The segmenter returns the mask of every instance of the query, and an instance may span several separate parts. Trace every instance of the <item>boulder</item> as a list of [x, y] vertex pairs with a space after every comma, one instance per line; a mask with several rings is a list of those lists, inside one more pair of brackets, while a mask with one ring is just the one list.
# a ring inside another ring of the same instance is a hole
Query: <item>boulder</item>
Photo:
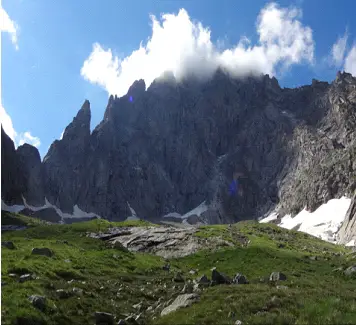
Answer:
[[212, 283], [213, 285], [226, 284], [230, 284], [232, 282], [230, 278], [226, 275], [223, 273], [218, 272], [216, 269], [213, 269], [212, 272]]
[[15, 249], [15, 246], [13, 242], [11, 241], [2, 241], [1, 244], [2, 247], [5, 247], [9, 249]]
[[33, 278], [34, 277], [30, 274], [24, 274], [20, 276], [19, 281], [21, 283], [25, 282], [26, 281], [32, 280]]
[[57, 292], [56, 293], [60, 299], [66, 299], [72, 296], [72, 293], [67, 291], [63, 289], [59, 289], [55, 291]]
[[196, 282], [199, 284], [204, 284], [206, 285], [210, 284], [210, 280], [208, 279], [206, 275], [202, 275], [202, 276], [196, 279]]
[[37, 295], [32, 295], [28, 298], [29, 300], [35, 308], [40, 309], [38, 310], [44, 311], [46, 307], [46, 297]]
[[239, 273], [237, 273], [233, 279], [233, 283], [236, 284], [248, 284], [247, 278], [243, 275]]

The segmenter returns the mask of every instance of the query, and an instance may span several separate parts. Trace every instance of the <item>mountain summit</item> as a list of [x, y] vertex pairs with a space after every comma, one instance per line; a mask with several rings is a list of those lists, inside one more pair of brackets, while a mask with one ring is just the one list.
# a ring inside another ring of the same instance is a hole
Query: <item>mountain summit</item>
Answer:
[[[235, 79], [219, 69], [210, 80], [204, 82], [187, 79], [180, 82], [167, 78], [156, 79], [147, 89], [143, 80], [136, 81], [122, 98], [110, 97], [102, 122], [90, 134], [90, 103], [86, 100], [72, 122], [66, 128], [62, 140], [55, 140], [41, 164], [34, 149], [16, 149], [2, 130], [2, 200], [6, 205], [21, 204], [24, 198], [39, 207], [45, 202], [66, 214], [73, 214], [75, 209], [90, 212], [109, 220], [123, 220], [134, 213], [141, 218], [156, 220], [167, 214], [183, 215], [195, 208], [197, 219], [209, 223], [228, 223], [246, 219], [255, 219], [273, 210], [294, 214], [306, 207], [311, 211], [330, 199], [352, 194], [356, 186], [356, 79], [347, 73], [339, 73], [332, 84], [315, 80], [309, 85], [293, 89], [281, 88], [276, 79], [266, 76]], [[229, 190], [234, 181], [237, 185], [236, 191]]]

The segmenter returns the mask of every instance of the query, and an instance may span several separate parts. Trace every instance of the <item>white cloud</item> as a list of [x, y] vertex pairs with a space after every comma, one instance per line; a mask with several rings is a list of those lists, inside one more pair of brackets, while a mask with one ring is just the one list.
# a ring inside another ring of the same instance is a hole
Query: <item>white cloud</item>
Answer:
[[24, 145], [22, 144], [26, 143], [30, 144], [35, 147], [39, 147], [41, 143], [39, 138], [31, 135], [31, 133], [27, 131], [28, 132], [21, 133], [18, 138], [18, 144], [20, 145]]
[[36, 147], [39, 147], [41, 143], [39, 138], [31, 135], [32, 134], [28, 131], [23, 133], [18, 134], [14, 129], [11, 117], [8, 115], [4, 107], [0, 104], [0, 116], [1, 124], [6, 134], [13, 140], [15, 147], [16, 147], [25, 143], [28, 143]]
[[4, 107], [0, 104], [0, 117], [2, 126], [6, 134], [7, 134], [14, 142], [17, 135], [17, 134], [13, 126], [13, 124], [11, 118], [7, 113]]
[[356, 45], [354, 45], [350, 51], [348, 53], [345, 59], [344, 69], [345, 71], [351, 73], [355, 78], [356, 76]]
[[243, 76], [250, 73], [266, 73], [273, 75], [288, 68], [292, 65], [304, 62], [312, 63], [314, 54], [314, 43], [311, 29], [300, 22], [301, 11], [295, 8], [281, 9], [275, 2], [265, 6], [261, 11], [257, 19], [257, 32], [259, 36], [258, 44], [252, 46], [250, 40], [243, 37], [237, 45], [229, 49], [222, 49], [220, 45], [215, 46], [211, 41], [210, 30], [198, 22], [193, 22], [186, 11], [182, 9], [176, 14], [163, 14], [160, 21], [152, 15], [152, 34], [146, 45], [140, 44], [139, 48], [122, 60], [113, 54], [112, 49], [105, 49], [96, 42], [91, 53], [84, 63], [81, 69], [81, 75], [90, 82], [101, 86], [110, 94], [124, 95], [133, 82], [138, 79], [144, 79], [147, 86], [151, 84], [153, 80], [161, 75], [166, 71], [172, 71], [178, 80], [190, 73], [203, 78], [211, 76], [216, 69], [220, 66], [227, 69], [230, 73], [236, 76]]
[[62, 132], [60, 136], [60, 140], [64, 139], [63, 138], [63, 137], [65, 130], [63, 131]]
[[13, 21], [2, 7], [0, 7], [0, 28], [1, 32], [6, 32], [10, 34], [11, 40], [16, 49], [17, 51], [18, 49], [18, 39], [17, 35], [18, 33], [19, 27], [16, 22]]
[[338, 67], [340, 67], [344, 61], [347, 43], [348, 37], [347, 33], [346, 31], [343, 37], [339, 37], [338, 39], [333, 45], [331, 52], [331, 58], [332, 64]]

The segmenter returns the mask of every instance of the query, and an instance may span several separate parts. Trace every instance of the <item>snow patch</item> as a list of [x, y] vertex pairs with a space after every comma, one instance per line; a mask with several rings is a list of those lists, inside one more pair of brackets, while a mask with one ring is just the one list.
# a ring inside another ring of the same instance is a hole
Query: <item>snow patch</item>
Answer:
[[140, 220], [140, 218], [136, 216], [130, 216], [128, 217], [127, 217], [125, 221], [136, 221]]
[[168, 215], [163, 216], [163, 218], [170, 218], [183, 219], [181, 223], [188, 224], [187, 220], [190, 216], [195, 215], [200, 216], [200, 215], [208, 210], [208, 206], [206, 204], [204, 200], [200, 205], [191, 210], [183, 215], [181, 215], [175, 212], [167, 214]]
[[9, 206], [2, 201], [4, 200], [1, 200], [1, 209], [8, 212], [17, 213], [24, 209], [24, 205], [15, 205]]
[[[304, 232], [329, 242], [336, 243], [337, 241], [337, 233], [341, 226], [351, 202], [351, 198], [343, 197], [339, 199], [332, 199], [322, 205], [316, 210], [313, 212], [309, 212], [305, 209], [294, 217], [288, 214], [281, 218], [279, 226], [288, 229], [294, 229], [298, 226], [298, 231]], [[263, 223], [277, 219], [277, 214], [274, 212], [266, 218], [259, 221]]]
[[181, 218], [186, 219], [190, 216], [193, 215], [195, 215], [200, 216], [200, 215], [208, 210], [208, 206], [207, 206], [205, 201], [203, 201], [200, 205], [183, 215]]
[[136, 217], [137, 216], [136, 212], [131, 206], [127, 200], [127, 202], [128, 206], [131, 213], [132, 218], [133, 217]]
[[28, 204], [26, 199], [22, 196], [23, 201], [24, 205], [17, 205], [9, 206], [4, 203], [2, 199], [1, 204], [1, 209], [10, 212], [17, 213], [26, 208], [32, 211], [36, 212], [45, 209], [49, 208], [53, 208], [56, 212], [61, 218], [61, 222], [59, 223], [64, 223], [64, 219], [70, 219], [93, 218], [101, 218], [100, 216], [94, 213], [88, 213], [84, 211], [82, 211], [76, 204], [73, 208], [73, 214], [65, 213], [61, 211], [58, 207], [52, 204], [45, 197], [45, 203], [43, 206], [37, 207]]

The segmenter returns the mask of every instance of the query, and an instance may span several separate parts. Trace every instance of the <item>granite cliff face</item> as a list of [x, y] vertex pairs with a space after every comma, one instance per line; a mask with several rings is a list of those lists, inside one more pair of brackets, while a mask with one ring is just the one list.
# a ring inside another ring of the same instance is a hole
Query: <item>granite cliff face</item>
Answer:
[[[356, 187], [356, 79], [346, 73], [340, 73], [332, 84], [315, 81], [310, 85], [294, 89], [280, 89], [277, 79], [266, 76], [235, 79], [219, 70], [210, 81], [202, 82], [190, 79], [177, 83], [173, 77], [155, 80], [147, 90], [143, 80], [136, 81], [123, 98], [110, 97], [102, 122], [90, 134], [90, 104], [86, 101], [71, 124], [67, 126], [62, 140], [56, 140], [51, 146], [41, 165], [35, 164], [31, 154], [20, 148], [16, 150], [7, 135], [2, 135], [2, 200], [8, 204], [20, 203], [22, 195], [38, 205], [46, 199], [69, 215], [76, 204], [81, 209], [111, 220], [121, 220], [131, 215], [154, 220], [173, 212], [183, 214], [205, 202], [201, 217], [211, 223], [224, 223], [259, 217], [274, 208], [282, 212], [296, 213], [305, 207], [312, 210], [331, 198], [353, 193]], [[235, 195], [229, 195], [229, 186], [234, 178], [239, 180], [239, 192]], [[31, 190], [34, 186], [40, 190], [34, 194]], [[27, 182], [22, 182], [21, 177], [27, 178]]]

